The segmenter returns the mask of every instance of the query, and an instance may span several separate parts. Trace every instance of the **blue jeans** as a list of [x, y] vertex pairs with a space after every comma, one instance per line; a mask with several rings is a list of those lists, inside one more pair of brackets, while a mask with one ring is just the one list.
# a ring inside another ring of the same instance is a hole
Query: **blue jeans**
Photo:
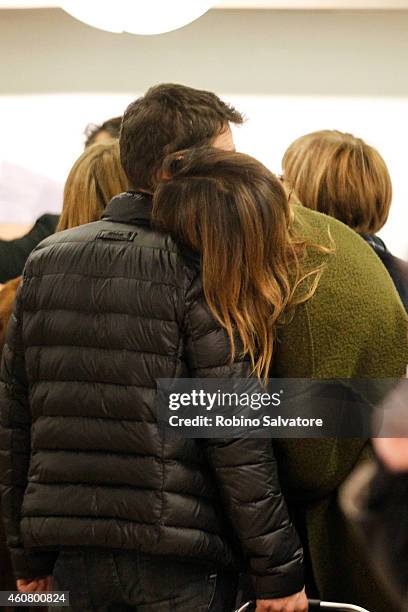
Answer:
[[233, 572], [213, 569], [193, 561], [179, 561], [138, 554], [132, 551], [123, 551], [67, 550], [59, 553], [54, 569], [54, 590], [70, 591], [70, 607], [61, 610], [76, 612], [125, 612], [129, 611], [146, 612], [233, 612], [237, 587], [237, 575]]

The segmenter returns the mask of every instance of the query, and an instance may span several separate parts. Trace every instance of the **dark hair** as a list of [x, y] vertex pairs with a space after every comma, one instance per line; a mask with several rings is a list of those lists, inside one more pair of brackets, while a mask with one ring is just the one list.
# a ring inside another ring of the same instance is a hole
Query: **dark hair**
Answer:
[[237, 124], [243, 124], [243, 116], [232, 106], [224, 102], [213, 93], [192, 88], [177, 84], [162, 84], [150, 88], [144, 96], [139, 98], [129, 105], [124, 114], [120, 136], [121, 161], [131, 186], [153, 192], [157, 184], [158, 173], [166, 156], [178, 150], [211, 144], [212, 140], [224, 131], [230, 122]]
[[118, 116], [107, 120], [100, 125], [94, 124], [90, 124], [86, 127], [85, 132], [86, 139], [85, 144], [85, 148], [91, 145], [95, 142], [96, 138], [101, 132], [105, 132], [113, 139], [118, 139], [122, 120], [122, 116]]
[[234, 340], [237, 332], [242, 344], [244, 354], [249, 355], [254, 371], [260, 379], [268, 377], [275, 346], [277, 324], [282, 323], [288, 309], [309, 299], [315, 291], [324, 267], [313, 267], [306, 272], [303, 262], [306, 248], [313, 246], [327, 254], [328, 249], [301, 241], [292, 229], [293, 213], [280, 180], [258, 161], [244, 154], [211, 148], [202, 148], [178, 152], [168, 157], [164, 162], [162, 179], [153, 196], [152, 220], [159, 229], [169, 232], [176, 240], [201, 253], [202, 279], [205, 298], [215, 318], [226, 330], [230, 339], [233, 357], [235, 349]]

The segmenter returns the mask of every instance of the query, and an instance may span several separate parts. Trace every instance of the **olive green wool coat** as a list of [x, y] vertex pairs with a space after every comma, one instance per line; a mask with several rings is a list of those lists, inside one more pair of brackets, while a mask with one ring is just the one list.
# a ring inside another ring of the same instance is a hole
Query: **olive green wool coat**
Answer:
[[[408, 357], [407, 330], [407, 316], [390, 277], [377, 255], [356, 233], [335, 219], [299, 206], [295, 206], [295, 226], [300, 237], [311, 243], [332, 246], [332, 253], [324, 254], [312, 248], [308, 248], [307, 267], [312, 270], [325, 262], [325, 268], [315, 294], [304, 304], [297, 307], [290, 322], [280, 328], [274, 358], [274, 376], [306, 378], [395, 378], [404, 376]], [[371, 569], [369, 559], [364, 555], [338, 505], [338, 488], [353, 469], [364, 460], [370, 460], [371, 450], [368, 442], [361, 439], [328, 439], [291, 439], [274, 441], [278, 462], [281, 467], [281, 483], [305, 546], [309, 550], [314, 579], [322, 599], [359, 604], [372, 612], [393, 612], [394, 608]]]

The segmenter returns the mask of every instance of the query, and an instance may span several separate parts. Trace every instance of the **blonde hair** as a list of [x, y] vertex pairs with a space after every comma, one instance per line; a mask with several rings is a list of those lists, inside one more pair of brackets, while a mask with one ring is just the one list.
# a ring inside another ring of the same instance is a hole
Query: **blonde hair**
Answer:
[[292, 224], [294, 215], [281, 182], [258, 161], [246, 155], [212, 148], [198, 148], [176, 153], [165, 159], [162, 173], [163, 179], [153, 197], [153, 221], [161, 229], [169, 232], [179, 241], [201, 254], [203, 288], [205, 297], [213, 316], [227, 332], [230, 342], [232, 360], [235, 353], [235, 341], [240, 339], [243, 354], [249, 355], [253, 370], [260, 380], [267, 380], [272, 363], [278, 325], [286, 323], [293, 307], [308, 300], [315, 292], [324, 268], [324, 263], [307, 272], [305, 263], [306, 249], [311, 246], [326, 254], [330, 250], [322, 246], [307, 244], [296, 236]]
[[282, 165], [285, 179], [294, 190], [301, 203], [308, 208], [325, 213], [338, 219], [359, 233], [376, 233], [385, 223], [388, 217], [392, 198], [392, 184], [386, 164], [377, 150], [367, 144], [361, 139], [339, 131], [324, 130], [305, 135], [293, 142], [284, 154]]
[[80, 225], [99, 220], [106, 206], [112, 197], [128, 189], [128, 182], [120, 162], [119, 146], [117, 141], [94, 144], [88, 147], [75, 163], [71, 170], [65, 183], [63, 209], [57, 229], [59, 231]]

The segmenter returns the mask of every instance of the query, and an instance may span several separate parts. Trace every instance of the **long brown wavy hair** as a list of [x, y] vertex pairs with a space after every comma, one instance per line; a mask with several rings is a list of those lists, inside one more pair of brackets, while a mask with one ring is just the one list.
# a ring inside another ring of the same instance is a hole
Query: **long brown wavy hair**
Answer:
[[106, 206], [112, 197], [128, 189], [128, 181], [121, 165], [118, 141], [94, 144], [89, 146], [74, 164], [65, 183], [63, 209], [57, 229], [59, 231], [75, 227], [87, 223], [99, 220]]
[[301, 203], [308, 208], [333, 216], [360, 233], [377, 233], [387, 220], [392, 200], [392, 188], [391, 179], [385, 162], [377, 150], [353, 135], [335, 130], [323, 130], [302, 136], [292, 143], [284, 154], [282, 164], [285, 180], [294, 190]]
[[284, 322], [284, 315], [290, 308], [307, 300], [314, 294], [324, 266], [305, 272], [303, 262], [308, 245], [296, 236], [293, 227], [293, 213], [280, 180], [258, 161], [246, 155], [207, 147], [183, 151], [171, 155], [164, 161], [162, 181], [155, 192], [153, 200], [153, 220], [157, 227], [170, 233], [176, 240], [201, 253], [202, 276], [204, 295], [214, 317], [226, 330], [230, 339], [232, 360], [236, 351], [234, 336], [237, 331], [242, 344], [242, 353], [249, 355], [253, 370], [260, 380], [267, 380], [271, 366], [278, 323]]

